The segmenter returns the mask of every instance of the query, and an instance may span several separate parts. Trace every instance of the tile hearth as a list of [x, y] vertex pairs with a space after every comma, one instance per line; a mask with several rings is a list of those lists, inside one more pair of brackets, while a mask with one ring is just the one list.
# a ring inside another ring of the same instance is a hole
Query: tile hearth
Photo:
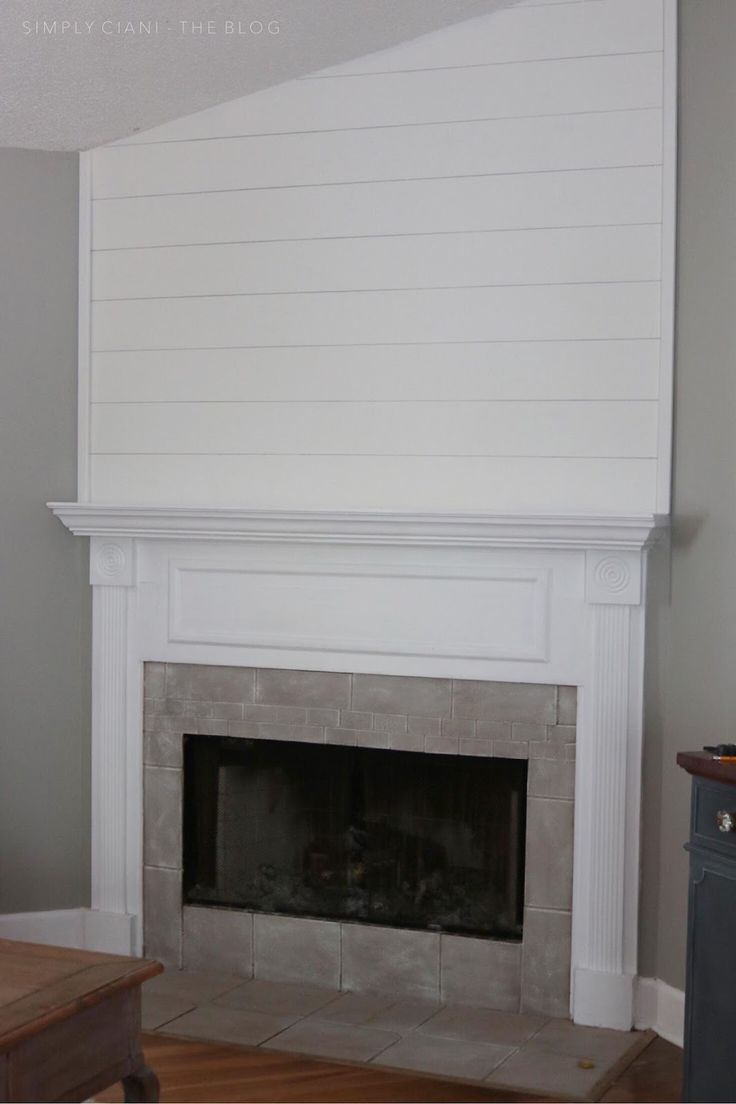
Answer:
[[494, 1086], [587, 1101], [598, 1099], [611, 1081], [650, 1041], [652, 1032], [624, 1032], [575, 1026], [567, 1020], [505, 1012], [389, 994], [348, 992], [314, 986], [261, 980], [246, 980], [234, 975], [168, 971], [143, 986], [143, 1030], [181, 1037], [255, 1047], [353, 1063], [365, 1063]]

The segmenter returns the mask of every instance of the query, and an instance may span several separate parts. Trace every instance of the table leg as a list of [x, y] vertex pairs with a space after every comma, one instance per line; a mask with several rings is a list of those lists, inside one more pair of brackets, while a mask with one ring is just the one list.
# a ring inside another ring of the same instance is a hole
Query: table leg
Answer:
[[158, 1104], [160, 1089], [159, 1081], [154, 1071], [141, 1060], [140, 1064], [127, 1076], [122, 1081], [125, 1101], [131, 1104]]

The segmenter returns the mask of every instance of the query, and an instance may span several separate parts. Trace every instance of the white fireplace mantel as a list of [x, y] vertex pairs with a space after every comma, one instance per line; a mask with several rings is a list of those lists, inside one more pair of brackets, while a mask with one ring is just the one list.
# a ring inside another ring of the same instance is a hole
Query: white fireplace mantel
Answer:
[[90, 565], [93, 588], [92, 907], [98, 917], [101, 948], [130, 953], [140, 948], [142, 901], [142, 663], [156, 661], [369, 672], [576, 685], [579, 690], [574, 862], [571, 1009], [576, 1022], [623, 1028], [631, 1027], [636, 976], [646, 552], [663, 526], [654, 516], [516, 516], [278, 511], [54, 503], [49, 507], [74, 534], [91, 537]]

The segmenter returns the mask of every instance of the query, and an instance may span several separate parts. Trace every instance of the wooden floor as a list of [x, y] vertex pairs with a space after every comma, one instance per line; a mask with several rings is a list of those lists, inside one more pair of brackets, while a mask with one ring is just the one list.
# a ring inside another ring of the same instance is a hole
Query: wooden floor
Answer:
[[[187, 1041], [156, 1035], [144, 1036], [145, 1057], [160, 1076], [163, 1102], [183, 1104], [254, 1102], [261, 1104], [297, 1104], [341, 1102], [348, 1104], [377, 1104], [383, 1102], [426, 1104], [433, 1102], [535, 1102], [541, 1098], [489, 1091], [482, 1088], [362, 1066], [342, 1065], [260, 1050]], [[658, 1038], [632, 1064], [602, 1098], [606, 1102], [660, 1104], [672, 1104], [680, 1100], [681, 1051]], [[116, 1102], [123, 1100], [118, 1087], [95, 1098], [99, 1101]]]

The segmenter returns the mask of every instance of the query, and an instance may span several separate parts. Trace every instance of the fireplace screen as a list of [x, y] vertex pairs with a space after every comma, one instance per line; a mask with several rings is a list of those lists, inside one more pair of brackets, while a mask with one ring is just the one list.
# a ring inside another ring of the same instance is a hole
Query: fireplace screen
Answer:
[[518, 939], [522, 933], [527, 762], [521, 760], [482, 758], [208, 736], [186, 736], [185, 741], [184, 826], [184, 903], [219, 905], [273, 913], [355, 921], [419, 929]]

